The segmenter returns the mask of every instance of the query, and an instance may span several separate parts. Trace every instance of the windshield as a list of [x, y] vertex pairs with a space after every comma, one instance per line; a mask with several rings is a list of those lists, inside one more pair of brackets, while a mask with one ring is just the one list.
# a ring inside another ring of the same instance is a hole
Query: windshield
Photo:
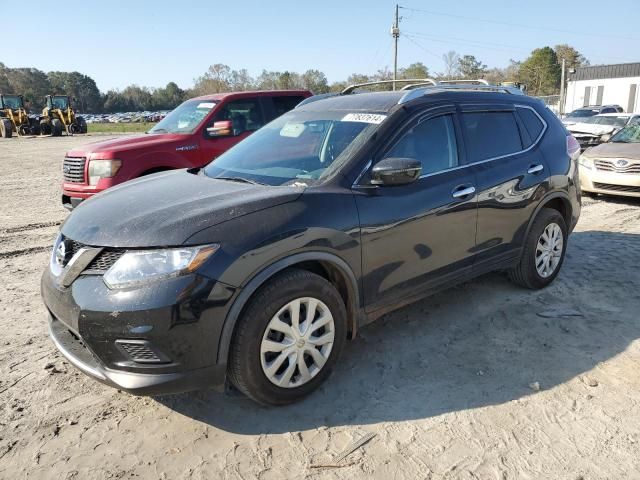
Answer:
[[589, 123], [594, 124], [616, 126], [621, 127], [625, 125], [630, 117], [624, 116], [594, 116], [587, 119], [585, 119], [584, 123]]
[[52, 105], [54, 109], [60, 109], [64, 110], [68, 108], [68, 97], [64, 96], [55, 96], [53, 97], [52, 98]]
[[587, 109], [581, 109], [573, 111], [566, 115], [569, 117], [575, 118], [578, 117], [590, 117], [595, 115], [599, 112], [597, 110]]
[[210, 101], [206, 101], [194, 99], [186, 101], [170, 112], [167, 116], [151, 129], [148, 133], [167, 133], [190, 134], [194, 132], [203, 120], [215, 106], [216, 102]]
[[640, 124], [634, 124], [626, 127], [621, 130], [617, 133], [611, 138], [610, 142], [619, 143], [640, 143]]
[[380, 114], [352, 113], [338, 111], [318, 112], [291, 111], [275, 120], [229, 150], [205, 168], [205, 173], [208, 177], [242, 179], [274, 186], [301, 184], [308, 185], [320, 183], [343, 165], [359, 147], [367, 141], [386, 117]]
[[22, 99], [18, 96], [4, 96], [3, 98], [4, 108], [15, 110], [19, 109], [23, 107]]

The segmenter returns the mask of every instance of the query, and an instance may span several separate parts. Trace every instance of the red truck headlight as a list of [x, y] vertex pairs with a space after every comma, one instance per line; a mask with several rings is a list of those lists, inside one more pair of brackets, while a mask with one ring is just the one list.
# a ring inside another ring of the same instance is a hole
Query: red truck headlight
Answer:
[[90, 160], [88, 169], [89, 185], [96, 185], [101, 178], [109, 178], [115, 176], [122, 164], [121, 160], [116, 160], [112, 159], [110, 160]]

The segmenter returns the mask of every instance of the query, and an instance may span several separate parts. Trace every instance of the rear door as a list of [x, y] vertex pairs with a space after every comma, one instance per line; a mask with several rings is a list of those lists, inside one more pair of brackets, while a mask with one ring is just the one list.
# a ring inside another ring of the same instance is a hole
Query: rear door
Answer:
[[476, 270], [490, 269], [497, 264], [518, 258], [526, 227], [539, 198], [538, 191], [548, 180], [548, 168], [538, 145], [547, 125], [532, 107], [509, 104], [477, 105], [461, 105], [461, 122], [469, 161], [477, 165], [478, 214], [475, 251], [477, 255], [473, 265]]
[[464, 164], [455, 106], [431, 109], [407, 125], [400, 137], [374, 159], [371, 168], [381, 159], [389, 157], [408, 157], [418, 159], [422, 164], [422, 176], [412, 184], [399, 186], [353, 186], [361, 224], [363, 274], [363, 288], [367, 310], [372, 313], [384, 312], [397, 304], [422, 295], [431, 288], [470, 272], [475, 241], [476, 217], [475, 175], [472, 167]]
[[[216, 158], [237, 143], [247, 137], [265, 124], [265, 116], [260, 97], [249, 97], [245, 98], [232, 100], [221, 105], [218, 110], [205, 126], [203, 130], [203, 136], [201, 140], [201, 159], [204, 165]], [[206, 128], [211, 127], [215, 121], [230, 120], [233, 122], [233, 133], [231, 136], [208, 138], [206, 135]]]

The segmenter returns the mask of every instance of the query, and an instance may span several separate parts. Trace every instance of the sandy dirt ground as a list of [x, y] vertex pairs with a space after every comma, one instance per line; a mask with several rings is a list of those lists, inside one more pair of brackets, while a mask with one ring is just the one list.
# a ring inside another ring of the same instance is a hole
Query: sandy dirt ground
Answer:
[[[64, 138], [0, 140], [0, 479], [44, 478], [49, 479], [312, 479], [316, 478], [345, 479], [623, 479], [640, 478], [640, 203], [630, 199], [585, 199], [581, 220], [570, 240], [566, 262], [555, 284], [536, 293], [515, 287], [502, 274], [491, 274], [398, 311], [363, 329], [359, 338], [348, 345], [336, 371], [319, 391], [299, 404], [284, 408], [263, 408], [238, 395], [227, 397], [211, 391], [155, 398], [134, 397], [92, 381], [63, 360], [47, 337], [44, 309], [39, 298], [39, 280], [58, 226], [68, 213], [60, 206], [59, 180], [64, 151], [90, 139]], [[344, 448], [370, 431], [375, 437], [335, 467], [327, 467]]]

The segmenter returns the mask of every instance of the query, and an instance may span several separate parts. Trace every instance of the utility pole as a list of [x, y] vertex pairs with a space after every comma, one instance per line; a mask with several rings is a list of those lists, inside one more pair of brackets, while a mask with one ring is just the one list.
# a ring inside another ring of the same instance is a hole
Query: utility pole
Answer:
[[559, 112], [561, 117], [563, 116], [565, 107], [565, 76], [566, 64], [566, 60], [564, 57], [562, 60], [561, 80], [560, 99]]
[[397, 65], [398, 43], [398, 39], [400, 35], [399, 24], [399, 7], [396, 3], [395, 13], [395, 17], [393, 25], [391, 29], [391, 34], [394, 40], [394, 58], [393, 81], [393, 90], [396, 91], [397, 69]]

